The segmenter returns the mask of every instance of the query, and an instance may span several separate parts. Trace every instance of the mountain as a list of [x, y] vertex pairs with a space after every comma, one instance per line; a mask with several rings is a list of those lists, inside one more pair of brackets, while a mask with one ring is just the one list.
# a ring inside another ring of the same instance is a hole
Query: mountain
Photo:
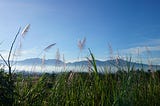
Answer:
[[[142, 69], [147, 70], [151, 67], [154, 69], [160, 69], [160, 65], [151, 65], [140, 63], [132, 62], [121, 59], [117, 59], [119, 60], [108, 60], [104, 61], [96, 60], [97, 67], [98, 66], [104, 66], [113, 67], [111, 66], [120, 67], [131, 67], [129, 68], [133, 67], [137, 69], [140, 68], [144, 68]], [[90, 63], [87, 61], [77, 61], [79, 62], [67, 63], [68, 66], [81, 66], [84, 65], [82, 66], [87, 65]]]
[[[17, 61], [17, 64], [20, 65], [41, 65], [42, 63], [42, 59], [38, 58], [28, 58], [30, 59], [20, 60], [22, 61]], [[61, 65], [61, 64], [65, 64], [60, 60], [52, 59], [48, 59], [44, 61], [44, 64], [47, 65], [56, 65], [57, 63]], [[88, 65], [88, 61], [86, 60], [82, 61], [78, 61], [71, 63], [72, 62], [66, 63], [66, 65], [71, 66], [75, 66]], [[113, 65], [115, 61], [113, 60], [104, 61], [96, 60], [96, 64], [99, 66], [110, 65], [113, 63]]]
[[[66, 64], [70, 66], [72, 65], [77, 66], [84, 65], [88, 65], [90, 63], [87, 61], [79, 61], [75, 62], [72, 63], [70, 62]], [[106, 61], [104, 61], [96, 60], [96, 64], [99, 66], [103, 66], [106, 65]]]
[[[99, 66], [107, 66], [105, 65], [110, 66], [116, 66], [114, 65], [121, 66], [125, 66], [129, 64], [132, 65], [141, 65], [141, 64], [133, 62], [129, 62], [125, 60], [119, 59], [117, 60], [108, 60], [104, 61], [96, 60], [96, 64]], [[68, 63], [66, 64], [69, 65], [79, 65], [77, 66], [82, 65], [87, 65], [90, 63], [87, 61], [76, 61], [78, 62]], [[144, 63], [143, 65], [145, 65]]]
[[[97, 67], [98, 66], [117, 66], [124, 67], [129, 66], [127, 67], [131, 66], [130, 67], [134, 66], [134, 68], [140, 68], [149, 69], [150, 65], [146, 64], [138, 63], [134, 62], [130, 62], [122, 59], [117, 59], [119, 60], [108, 60], [104, 61], [96, 60]], [[28, 58], [30, 59], [26, 59], [21, 61], [17, 61], [17, 65], [42, 65], [42, 59], [38, 58]], [[67, 66], [85, 66], [89, 65], [89, 62], [86, 60], [82, 61], [79, 61], [66, 63]], [[48, 59], [44, 61], [44, 64], [47, 65], [54, 65], [52, 66], [59, 64], [57, 65], [61, 65], [65, 64], [60, 60], [52, 59]], [[152, 68], [155, 69], [160, 69], [160, 65], [152, 65]], [[1, 64], [2, 62], [2, 60], [0, 60]]]
[[[29, 58], [31, 59], [26, 59], [21, 61], [17, 61], [17, 64], [20, 65], [42, 65], [42, 59], [38, 58]], [[44, 64], [47, 65], [52, 65], [61, 64], [59, 65], [63, 64], [63, 62], [59, 60], [53, 59], [46, 59], [48, 60], [44, 60]]]

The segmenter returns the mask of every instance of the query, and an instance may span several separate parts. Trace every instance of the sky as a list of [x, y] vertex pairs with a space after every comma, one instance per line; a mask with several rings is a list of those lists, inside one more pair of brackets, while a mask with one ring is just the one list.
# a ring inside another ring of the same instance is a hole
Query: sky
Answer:
[[[17, 41], [14, 50], [18, 48], [18, 41], [22, 40], [22, 47], [21, 47], [18, 59], [35, 58], [41, 58], [45, 53], [46, 59], [56, 58], [55, 57], [57, 49], [59, 49], [61, 56], [64, 54], [66, 61], [74, 61], [79, 58], [77, 57], [84, 58], [90, 55], [88, 49], [89, 47], [97, 59], [101, 60], [105, 60], [109, 59], [118, 55], [124, 58], [128, 57], [132, 57], [133, 61], [142, 61], [145, 63], [152, 62], [152, 64], [160, 64], [160, 1], [156, 0], [44, 0], [0, 0], [0, 52], [6, 59], [7, 53], [14, 38], [17, 32], [20, 27], [23, 29], [27, 24], [30, 24], [30, 27], [24, 39], [20, 39], [20, 35]], [[84, 38], [86, 36], [86, 42], [85, 47], [80, 53], [80, 51], [77, 45], [78, 41]], [[42, 52], [44, 48], [53, 43], [56, 43], [56, 45], [46, 52]]]

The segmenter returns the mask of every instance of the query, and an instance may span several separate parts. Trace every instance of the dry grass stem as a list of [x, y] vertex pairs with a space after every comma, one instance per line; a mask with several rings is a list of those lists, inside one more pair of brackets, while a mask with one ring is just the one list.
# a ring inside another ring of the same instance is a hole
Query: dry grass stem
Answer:
[[71, 84], [74, 77], [74, 73], [75, 74], [72, 70], [71, 72], [70, 70], [68, 80], [68, 85], [70, 85]]
[[110, 43], [108, 43], [109, 50], [110, 58], [111, 60], [115, 59], [113, 57], [113, 51], [112, 47]]
[[117, 56], [116, 59], [116, 63], [118, 66], [119, 62], [119, 56]]
[[24, 29], [23, 29], [21, 34], [23, 38], [24, 38], [30, 27], [30, 24], [29, 24], [27, 25], [26, 25]]
[[45, 53], [42, 58], [41, 68], [42, 70], [45, 66], [45, 56], [46, 58]]
[[86, 38], [82, 39], [84, 40], [79, 40], [78, 42], [78, 46], [81, 52], [83, 49], [84, 49], [86, 41]]
[[64, 69], [65, 71], [66, 67], [65, 57], [63, 53], [63, 64]]
[[46, 50], [46, 52], [50, 49], [55, 45], [56, 45], [56, 43], [52, 43], [54, 44], [51, 44], [44, 49], [45, 52]]
[[151, 58], [151, 52], [147, 46], [145, 46], [146, 51], [148, 55], [148, 60], [149, 68], [152, 72], [153, 71]]
[[56, 64], [59, 64], [60, 57], [60, 53], [58, 48], [56, 52]]
[[45, 63], [45, 53], [42, 58], [42, 65], [46, 64]]

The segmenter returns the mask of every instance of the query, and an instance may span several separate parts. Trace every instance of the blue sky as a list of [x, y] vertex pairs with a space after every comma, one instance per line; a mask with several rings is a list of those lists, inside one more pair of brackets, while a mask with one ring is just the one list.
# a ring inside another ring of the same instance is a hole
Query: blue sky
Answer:
[[[61, 54], [64, 54], [67, 61], [72, 61], [77, 59], [79, 55], [79, 50], [77, 46], [77, 41], [86, 37], [86, 46], [82, 53], [82, 57], [88, 56], [88, 47], [92, 50], [98, 60], [99, 59], [104, 60], [109, 59], [110, 55], [108, 44], [112, 45], [113, 54], [115, 58], [118, 53], [121, 57], [132, 56], [134, 61], [139, 61], [141, 57], [147, 64], [147, 60], [151, 60], [155, 64], [160, 64], [160, 2], [157, 0], [44, 0], [0, 0], [0, 41], [4, 41], [1, 45], [1, 52], [6, 58], [6, 53], [14, 37], [17, 32], [19, 27], [24, 28], [26, 24], [31, 24], [29, 31], [23, 41], [23, 45], [21, 49], [21, 55], [19, 59], [34, 57], [42, 57], [38, 55], [48, 44], [54, 43], [58, 43], [53, 48], [46, 53], [46, 58], [55, 58], [55, 54], [58, 47]], [[139, 55], [137, 54], [139, 49]]]

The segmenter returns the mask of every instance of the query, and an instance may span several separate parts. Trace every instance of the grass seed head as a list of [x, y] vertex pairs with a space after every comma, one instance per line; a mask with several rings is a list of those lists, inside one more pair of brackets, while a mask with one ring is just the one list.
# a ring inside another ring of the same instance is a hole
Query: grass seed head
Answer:
[[30, 27], [30, 24], [29, 24], [27, 25], [26, 25], [24, 29], [23, 29], [21, 34], [23, 38], [24, 38]]
[[86, 41], [86, 38], [82, 39], [84, 40], [79, 40], [78, 43], [78, 47], [80, 50], [81, 51], [84, 49]]
[[52, 43], [54, 44], [51, 44], [45, 48], [44, 47], [44, 51], [46, 51], [46, 52], [50, 49], [55, 45], [56, 45], [56, 43]]

